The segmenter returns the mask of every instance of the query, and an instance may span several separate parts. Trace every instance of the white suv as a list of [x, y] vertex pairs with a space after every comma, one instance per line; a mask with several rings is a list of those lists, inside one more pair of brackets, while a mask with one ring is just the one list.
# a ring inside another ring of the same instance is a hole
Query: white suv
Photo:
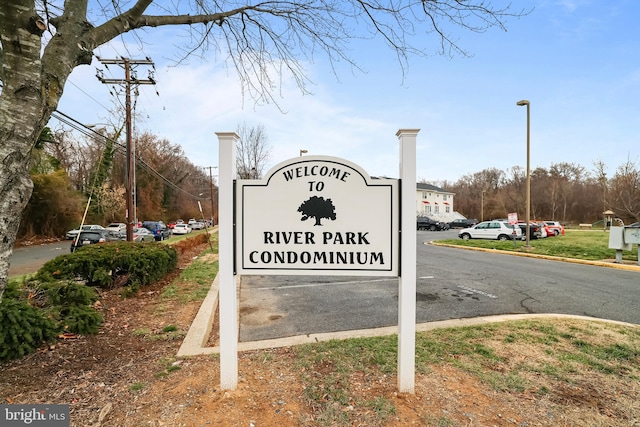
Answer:
[[495, 221], [484, 221], [472, 227], [463, 229], [459, 231], [458, 236], [464, 240], [471, 239], [492, 239], [503, 240], [501, 241], [516, 239], [520, 240], [522, 237], [522, 231], [519, 226], [512, 226], [506, 221], [493, 220]]

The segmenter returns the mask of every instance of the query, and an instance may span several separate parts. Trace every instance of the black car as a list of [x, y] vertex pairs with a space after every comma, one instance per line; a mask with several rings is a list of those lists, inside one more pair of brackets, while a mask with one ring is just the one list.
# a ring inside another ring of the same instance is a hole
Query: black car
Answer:
[[[531, 240], [540, 238], [542, 235], [542, 231], [537, 223], [529, 223], [529, 239]], [[527, 229], [526, 223], [520, 221], [517, 225], [521, 228], [522, 232], [522, 240], [526, 240], [526, 227]]]
[[152, 232], [156, 241], [161, 241], [167, 239], [171, 236], [171, 229], [165, 225], [162, 221], [144, 221], [141, 226]]
[[478, 224], [478, 220], [476, 219], [472, 219], [460, 218], [452, 221], [448, 223], [449, 227], [453, 229], [454, 228], [467, 228], [472, 227], [477, 224]]
[[71, 244], [70, 251], [73, 252], [81, 247], [85, 245], [93, 244], [102, 243], [110, 241], [117, 241], [121, 239], [118, 232], [112, 230], [102, 229], [98, 229], [94, 230], [90, 230], [82, 231], [77, 239], [73, 239]]
[[440, 231], [449, 229], [448, 224], [443, 222], [434, 220], [428, 217], [421, 216], [423, 217], [417, 217], [417, 230], [421, 230]]

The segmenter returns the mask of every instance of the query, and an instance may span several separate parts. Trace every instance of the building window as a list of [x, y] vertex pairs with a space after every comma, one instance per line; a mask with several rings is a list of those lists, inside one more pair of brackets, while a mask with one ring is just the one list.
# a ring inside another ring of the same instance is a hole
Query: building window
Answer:
[[429, 205], [427, 205], [425, 209], [426, 214], [427, 213], [431, 213], [431, 206]]
[[450, 207], [448, 206], [445, 207], [445, 212], [448, 213], [450, 213]]
[[439, 212], [439, 207], [437, 204], [435, 207], [435, 213], [438, 214]]

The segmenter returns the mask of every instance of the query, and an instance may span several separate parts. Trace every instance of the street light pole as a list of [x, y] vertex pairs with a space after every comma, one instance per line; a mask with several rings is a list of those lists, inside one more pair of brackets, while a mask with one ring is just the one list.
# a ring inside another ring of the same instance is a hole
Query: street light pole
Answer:
[[529, 228], [530, 218], [530, 102], [527, 100], [522, 100], [517, 102], [517, 106], [526, 106], [527, 112], [527, 143], [526, 148], [527, 152], [526, 163], [526, 208], [525, 212], [526, 222], [526, 241], [525, 248], [526, 250], [530, 249], [530, 232]]

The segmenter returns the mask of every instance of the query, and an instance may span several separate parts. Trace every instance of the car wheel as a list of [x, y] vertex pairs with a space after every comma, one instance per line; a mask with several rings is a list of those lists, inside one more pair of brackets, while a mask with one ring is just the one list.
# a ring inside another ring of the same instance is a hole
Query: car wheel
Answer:
[[503, 241], [509, 240], [509, 236], [505, 235], [506, 234], [502, 234], [498, 236], [498, 240]]
[[470, 234], [466, 233], [465, 233], [460, 236], [463, 240], [469, 240], [471, 238]]
[[560, 234], [559, 230], [554, 230], [554, 235], [557, 236]]

